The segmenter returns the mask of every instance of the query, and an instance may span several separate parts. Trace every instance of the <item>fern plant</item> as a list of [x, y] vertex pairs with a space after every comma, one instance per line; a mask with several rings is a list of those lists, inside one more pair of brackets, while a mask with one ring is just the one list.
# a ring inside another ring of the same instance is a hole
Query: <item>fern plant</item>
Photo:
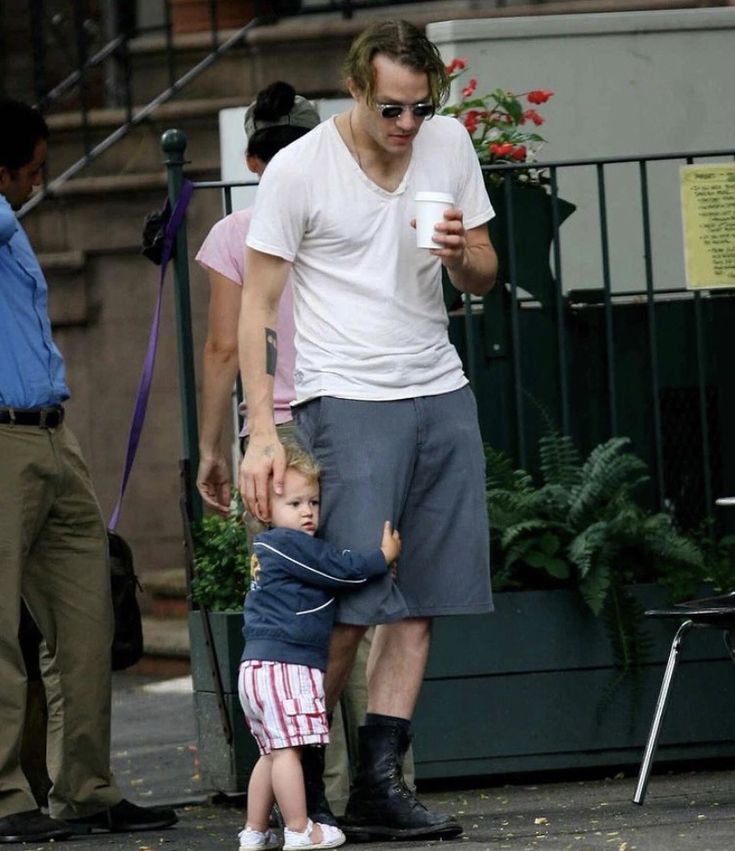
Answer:
[[590, 609], [604, 620], [622, 676], [637, 668], [645, 657], [646, 644], [640, 625], [641, 609], [625, 588], [628, 583], [658, 580], [682, 570], [687, 575], [704, 575], [704, 556], [700, 546], [677, 531], [669, 514], [648, 512], [635, 503], [634, 490], [648, 478], [645, 463], [631, 452], [629, 438], [617, 437], [595, 447], [586, 459], [581, 458], [570, 437], [553, 432], [540, 439], [540, 483], [536, 483], [528, 472], [514, 469], [507, 456], [487, 447], [487, 500], [494, 556], [496, 588], [576, 587]]
[[577, 587], [594, 614], [601, 614], [611, 587], [637, 581], [650, 581], [677, 567], [701, 574], [705, 566], [701, 547], [677, 531], [669, 514], [647, 512], [636, 503], [633, 493], [648, 478], [645, 464], [629, 450], [629, 438], [615, 437], [593, 449], [587, 458], [582, 461], [570, 437], [553, 433], [540, 438], [540, 484], [525, 470], [514, 470], [508, 457], [487, 447], [487, 498], [492, 534], [501, 557], [500, 585], [519, 587], [529, 584], [529, 568], [546, 573], [556, 584]]

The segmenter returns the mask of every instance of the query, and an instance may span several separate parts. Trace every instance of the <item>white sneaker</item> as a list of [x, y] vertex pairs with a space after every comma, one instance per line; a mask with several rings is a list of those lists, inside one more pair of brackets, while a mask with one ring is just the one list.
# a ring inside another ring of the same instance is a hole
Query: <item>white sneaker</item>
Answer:
[[239, 851], [269, 851], [272, 849], [280, 848], [281, 844], [277, 836], [273, 831], [269, 829], [263, 832], [250, 828], [247, 825], [238, 835], [239, 843]]
[[322, 840], [317, 843], [312, 841], [313, 822], [308, 820], [306, 829], [302, 832], [293, 831], [285, 827], [283, 851], [309, 851], [309, 849], [325, 849], [338, 847], [345, 843], [346, 838], [343, 832], [337, 827], [326, 824], [318, 823], [322, 833]]

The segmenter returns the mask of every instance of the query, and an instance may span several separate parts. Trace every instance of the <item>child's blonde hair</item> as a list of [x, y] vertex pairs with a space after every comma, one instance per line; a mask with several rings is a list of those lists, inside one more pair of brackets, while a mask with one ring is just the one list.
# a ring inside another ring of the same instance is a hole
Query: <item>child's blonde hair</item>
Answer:
[[321, 470], [317, 462], [314, 458], [304, 447], [294, 440], [283, 440], [283, 446], [285, 451], [287, 468], [294, 469], [309, 480], [318, 482]]

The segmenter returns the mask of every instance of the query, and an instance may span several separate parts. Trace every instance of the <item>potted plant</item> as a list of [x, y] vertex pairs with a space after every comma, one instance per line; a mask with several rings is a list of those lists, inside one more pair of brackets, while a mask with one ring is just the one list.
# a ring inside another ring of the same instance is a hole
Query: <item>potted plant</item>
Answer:
[[[631, 453], [626, 438], [607, 440], [582, 460], [569, 438], [550, 433], [541, 440], [539, 482], [500, 453], [488, 449], [488, 497], [496, 610], [494, 614], [436, 619], [430, 659], [415, 718], [416, 774], [421, 779], [638, 764], [674, 630], [671, 623], [641, 618], [643, 610], [670, 602], [663, 585], [689, 597], [712, 574], [729, 587], [735, 578], [735, 567], [725, 565], [732, 541], [707, 546], [678, 532], [668, 514], [644, 510], [635, 500], [635, 491], [647, 474], [643, 462]], [[732, 676], [731, 665], [718, 637], [709, 631], [688, 649], [660, 745], [662, 761], [735, 754], [735, 718], [718, 710], [721, 677]]]
[[[459, 103], [448, 105], [442, 110], [442, 114], [454, 116], [464, 124], [470, 134], [481, 165], [533, 163], [546, 139], [531, 127], [540, 127], [546, 121], [534, 107], [545, 103], [554, 95], [553, 91], [540, 89], [518, 94], [499, 88], [483, 95], [477, 94], [478, 82], [476, 78], [471, 78], [462, 89]], [[541, 174], [537, 169], [531, 167], [512, 172], [520, 184], [534, 185], [541, 183]], [[456, 57], [447, 66], [447, 71], [452, 81], [468, 72], [468, 60]], [[499, 186], [503, 181], [503, 173], [491, 172], [488, 176], [489, 183]], [[532, 106], [525, 107], [524, 100]]]
[[194, 554], [191, 594], [197, 608], [189, 613], [192, 680], [193, 684], [200, 770], [209, 787], [225, 793], [245, 792], [251, 768], [257, 759], [257, 748], [246, 727], [239, 702], [237, 676], [243, 648], [242, 621], [243, 601], [249, 587], [250, 575], [247, 531], [238, 511], [226, 518], [216, 515], [205, 516], [192, 530]]
[[[557, 227], [577, 208], [561, 198], [552, 199], [548, 190], [549, 180], [544, 171], [533, 166], [546, 139], [537, 130], [546, 121], [536, 107], [548, 102], [555, 93], [542, 89], [519, 93], [499, 88], [479, 95], [477, 78], [471, 78], [461, 90], [460, 100], [443, 108], [442, 113], [454, 117], [463, 123], [472, 139], [480, 164], [484, 166], [514, 165], [513, 169], [485, 171], [486, 186], [496, 215], [489, 225], [490, 236], [499, 258], [498, 281], [502, 284], [510, 283], [511, 279], [547, 308], [552, 306], [556, 285], [549, 266], [549, 255]], [[455, 58], [446, 68], [453, 81], [468, 72], [467, 59]], [[495, 313], [505, 288], [497, 287], [489, 297], [486, 313]]]

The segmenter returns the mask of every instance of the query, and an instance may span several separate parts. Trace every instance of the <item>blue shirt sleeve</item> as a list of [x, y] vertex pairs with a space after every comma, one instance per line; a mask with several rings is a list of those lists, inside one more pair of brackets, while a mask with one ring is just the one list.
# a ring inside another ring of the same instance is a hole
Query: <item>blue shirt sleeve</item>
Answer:
[[5, 246], [15, 234], [18, 228], [17, 220], [13, 211], [6, 198], [0, 194], [0, 246]]
[[36, 256], [25, 232], [6, 198], [0, 194], [0, 405], [17, 408], [37, 408], [61, 403], [69, 397], [63, 359], [53, 340], [48, 310], [48, 293], [46, 281]]

